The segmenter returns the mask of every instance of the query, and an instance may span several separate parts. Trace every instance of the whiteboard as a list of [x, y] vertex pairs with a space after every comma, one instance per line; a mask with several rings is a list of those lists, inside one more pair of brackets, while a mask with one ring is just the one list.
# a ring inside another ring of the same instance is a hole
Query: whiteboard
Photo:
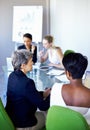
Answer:
[[42, 31], [43, 15], [43, 7], [41, 6], [14, 6], [13, 9], [13, 30], [12, 41], [20, 43], [24, 42], [23, 41], [23, 34], [28, 33], [32, 34], [33, 38], [33, 40], [32, 38], [33, 42], [41, 42], [42, 40]]

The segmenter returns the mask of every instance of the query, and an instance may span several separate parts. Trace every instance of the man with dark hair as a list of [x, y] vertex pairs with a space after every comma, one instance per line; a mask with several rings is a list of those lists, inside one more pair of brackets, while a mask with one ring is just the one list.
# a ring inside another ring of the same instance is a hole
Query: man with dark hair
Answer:
[[[27, 77], [27, 72], [32, 71], [32, 64], [33, 66], [32, 57], [32, 53], [25, 49], [21, 49], [23, 50], [18, 50], [13, 52], [12, 57], [12, 63], [14, 70], [9, 76], [8, 80], [7, 89], [7, 97], [6, 110], [8, 114], [12, 120], [16, 128], [15, 130], [38, 130], [42, 129], [45, 125], [45, 117], [43, 112], [42, 111], [47, 111], [49, 107], [50, 103], [50, 88], [49, 88], [44, 91], [37, 91], [35, 84], [33, 80]], [[37, 111], [37, 109], [38, 107], [41, 111]]]

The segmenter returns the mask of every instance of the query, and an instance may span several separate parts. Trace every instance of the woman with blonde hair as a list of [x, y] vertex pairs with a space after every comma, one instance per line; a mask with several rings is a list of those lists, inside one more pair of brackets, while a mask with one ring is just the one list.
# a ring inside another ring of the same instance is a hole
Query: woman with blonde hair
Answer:
[[61, 48], [59, 47], [54, 46], [53, 41], [53, 39], [54, 41], [53, 36], [49, 35], [46, 35], [43, 39], [43, 47], [48, 50], [46, 52], [43, 56], [43, 50], [41, 50], [39, 54], [41, 62], [43, 62], [47, 60], [48, 59], [50, 63], [49, 62], [49, 66], [51, 66], [59, 68], [63, 68], [62, 62], [63, 54]]

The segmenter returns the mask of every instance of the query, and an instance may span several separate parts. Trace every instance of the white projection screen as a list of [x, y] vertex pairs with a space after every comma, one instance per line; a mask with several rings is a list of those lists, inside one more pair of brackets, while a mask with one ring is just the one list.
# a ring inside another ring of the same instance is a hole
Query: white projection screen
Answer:
[[42, 40], [42, 32], [43, 16], [43, 7], [41, 6], [14, 6], [13, 9], [13, 29], [12, 40], [13, 42], [22, 43], [23, 41], [23, 34], [26, 33], [31, 33], [33, 37], [33, 42], [41, 42]]

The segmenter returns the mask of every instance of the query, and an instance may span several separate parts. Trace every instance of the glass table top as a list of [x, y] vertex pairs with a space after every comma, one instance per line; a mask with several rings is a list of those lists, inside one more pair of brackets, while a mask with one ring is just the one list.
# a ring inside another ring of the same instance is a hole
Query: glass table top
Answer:
[[[36, 88], [38, 91], [43, 91], [47, 88], [51, 88], [55, 82], [62, 82], [54, 77], [56, 76], [54, 75], [48, 75], [49, 71], [53, 69], [54, 68], [45, 69], [47, 70], [41, 69], [39, 68], [41, 67], [36, 67], [34, 66], [32, 71], [27, 73], [27, 76], [32, 79], [34, 80]], [[4, 99], [5, 100], [6, 100], [6, 96], [7, 86], [8, 77], [11, 72], [12, 71], [8, 71], [7, 66], [4, 66], [2, 67], [3, 71], [4, 72], [0, 73], [0, 85], [1, 83], [0, 88], [0, 96], [2, 99], [5, 105]]]

